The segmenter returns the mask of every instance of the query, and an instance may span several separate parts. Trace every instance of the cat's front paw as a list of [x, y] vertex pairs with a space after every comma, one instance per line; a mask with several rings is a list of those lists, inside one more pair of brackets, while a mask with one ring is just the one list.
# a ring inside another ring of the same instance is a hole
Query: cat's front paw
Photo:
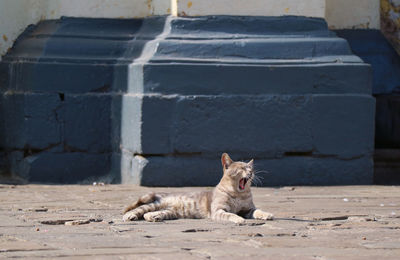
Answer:
[[274, 219], [274, 215], [270, 213], [264, 213], [262, 217], [259, 219], [266, 220], [273, 220]]
[[230, 219], [230, 220], [236, 224], [240, 224], [245, 222], [245, 219], [239, 216], [235, 216]]
[[123, 219], [123, 221], [134, 221], [138, 220], [138, 216], [133, 212], [132, 211], [130, 212], [126, 212], [128, 213], [124, 214]]
[[258, 216], [257, 219], [266, 220], [272, 220], [274, 219], [274, 215], [270, 213], [264, 212]]
[[260, 210], [256, 210], [253, 214], [254, 214], [254, 218], [256, 219], [267, 220], [272, 220], [274, 219], [274, 215], [268, 212], [265, 212]]

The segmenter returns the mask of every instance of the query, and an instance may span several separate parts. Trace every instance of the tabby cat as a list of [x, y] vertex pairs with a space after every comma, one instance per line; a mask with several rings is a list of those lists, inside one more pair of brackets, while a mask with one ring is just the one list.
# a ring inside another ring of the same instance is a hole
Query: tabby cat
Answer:
[[193, 192], [177, 194], [167, 193], [152, 193], [142, 196], [136, 202], [125, 209], [123, 217], [124, 221], [144, 219], [152, 222], [170, 219], [185, 218], [209, 218], [219, 221], [230, 221], [236, 223], [243, 223], [246, 218], [252, 218], [266, 220], [273, 220], [273, 215], [256, 208], [253, 202], [250, 186], [255, 176], [253, 168], [253, 159], [249, 163], [232, 161], [228, 154], [224, 153], [221, 158], [223, 169], [223, 177], [213, 191]]

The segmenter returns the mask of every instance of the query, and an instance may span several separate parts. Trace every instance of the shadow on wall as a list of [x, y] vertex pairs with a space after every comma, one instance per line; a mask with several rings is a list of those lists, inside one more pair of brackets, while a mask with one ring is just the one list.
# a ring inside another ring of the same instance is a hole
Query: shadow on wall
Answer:
[[396, 35], [398, 35], [398, 20], [393, 19], [399, 8], [397, 1], [385, 0], [381, 0], [381, 12], [382, 32], [378, 30], [339, 30], [335, 32], [340, 36], [344, 38], [348, 41], [353, 52], [364, 60], [364, 62], [371, 64], [373, 72], [373, 94], [376, 99], [375, 128], [374, 184], [400, 184], [400, 57], [394, 48], [399, 48], [399, 42]]
[[[0, 176], [24, 180], [30, 182], [73, 183], [97, 181], [120, 182], [119, 163], [113, 164], [115, 152], [120, 153], [120, 143], [121, 105], [128, 90], [129, 70], [129, 64], [140, 55], [146, 43], [162, 32], [165, 16], [152, 19], [132, 19], [128, 20], [63, 18], [59, 20], [44, 21], [35, 26], [29, 26], [17, 40], [11, 50], [4, 56], [0, 65], [0, 119]], [[135, 134], [136, 128], [130, 128], [131, 132]]]

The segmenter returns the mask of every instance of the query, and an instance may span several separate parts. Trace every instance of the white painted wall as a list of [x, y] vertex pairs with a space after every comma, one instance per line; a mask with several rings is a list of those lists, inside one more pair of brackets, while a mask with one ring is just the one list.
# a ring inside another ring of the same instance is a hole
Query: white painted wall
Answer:
[[23, 31], [29, 24], [35, 24], [41, 19], [45, 17], [45, 2], [48, 0], [0, 0], [0, 59], [12, 45], [15, 40]]
[[178, 15], [198, 16], [203, 15], [250, 15], [271, 16], [294, 15], [298, 15], [314, 17], [325, 17], [325, 0], [177, 0], [177, 9], [176, 11]]
[[329, 26], [332, 29], [380, 29], [380, 0], [326, 0], [326, 14], [325, 16]]
[[325, 17], [330, 27], [335, 29], [350, 28], [379, 28], [379, 0], [0, 0], [0, 57], [6, 53], [20, 33], [30, 24], [34, 24], [43, 19], [57, 19], [63, 16], [84, 17], [127, 18], [143, 17], [151, 15], [164, 15], [168, 14], [197, 16], [198, 15], [257, 15], [266, 16], [299, 15], [314, 17]]
[[127, 18], [144, 17], [152, 15], [164, 15], [170, 13], [170, 0], [55, 0], [47, 0], [48, 2], [46, 17], [48, 19], [56, 19], [62, 16], [85, 17], [108, 18]]

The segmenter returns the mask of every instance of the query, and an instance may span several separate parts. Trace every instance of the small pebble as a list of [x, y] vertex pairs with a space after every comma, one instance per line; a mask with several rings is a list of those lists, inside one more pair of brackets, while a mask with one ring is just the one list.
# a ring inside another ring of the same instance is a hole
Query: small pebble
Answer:
[[36, 212], [47, 212], [48, 210], [49, 209], [42, 207], [44, 208], [39, 208], [33, 210]]
[[252, 233], [247, 235], [250, 237], [262, 237], [264, 236], [260, 233]]

